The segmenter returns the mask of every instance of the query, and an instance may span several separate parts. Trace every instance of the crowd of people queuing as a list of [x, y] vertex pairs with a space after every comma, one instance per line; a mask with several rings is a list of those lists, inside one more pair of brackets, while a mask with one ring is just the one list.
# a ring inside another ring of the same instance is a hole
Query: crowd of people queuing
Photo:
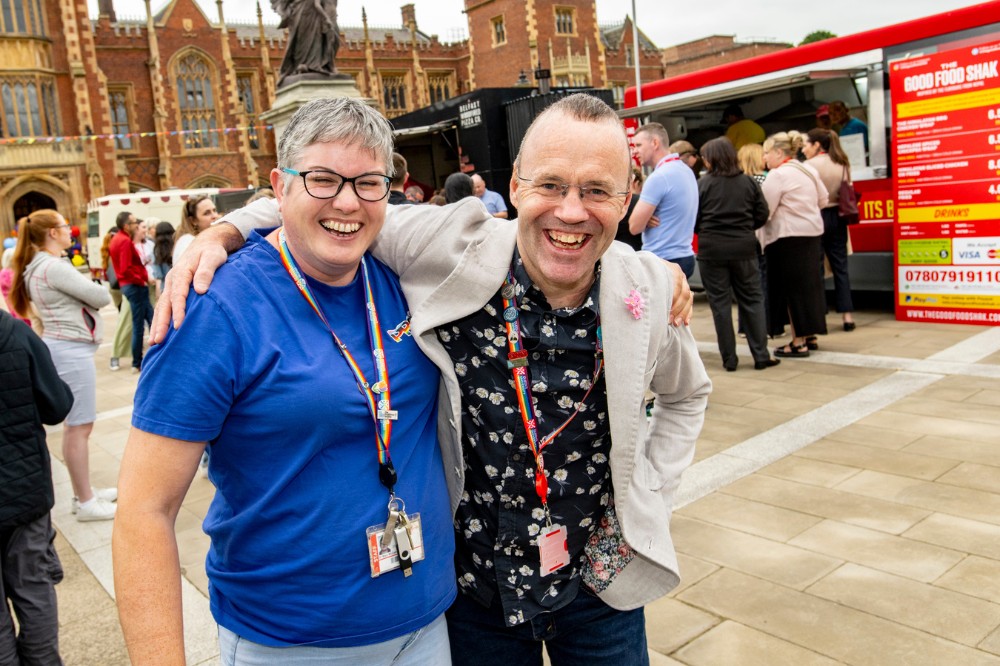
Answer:
[[[842, 186], [852, 187], [849, 159], [840, 144], [839, 135], [861, 134], [867, 146], [867, 126], [852, 116], [844, 103], [839, 101], [818, 107], [815, 128], [803, 133], [792, 130], [768, 135], [760, 125], [744, 116], [740, 106], [730, 105], [723, 112], [724, 135], [705, 142], [698, 151], [689, 141], [671, 141], [665, 126], [652, 121], [637, 128], [633, 140], [633, 159], [649, 171], [643, 184], [641, 176], [632, 181], [638, 195], [620, 224], [618, 239], [680, 265], [690, 279], [696, 262], [713, 318], [722, 362], [726, 371], [735, 371], [738, 364], [731, 306], [735, 300], [739, 316], [739, 332], [746, 337], [757, 370], [775, 366], [781, 358], [800, 358], [819, 348], [817, 335], [827, 334], [825, 275], [833, 276], [836, 311], [841, 314], [844, 332], [855, 330], [848, 263], [850, 248], [848, 222], [838, 211]], [[792, 340], [769, 352], [766, 339], [784, 335], [787, 328]]]
[[[518, 220], [480, 174], [454, 173], [437, 192], [411, 182], [386, 120], [356, 100], [316, 100], [300, 108], [281, 137], [270, 187], [222, 221], [211, 196], [189, 198], [175, 222], [121, 213], [101, 245], [102, 286], [63, 260], [75, 237], [61, 213], [42, 209], [19, 221], [16, 245], [6, 250], [0, 281], [11, 314], [0, 312], [0, 363], [25, 356], [14, 389], [34, 395], [24, 438], [45, 481], [23, 493], [17, 512], [0, 512], [3, 543], [50, 558], [52, 575], [35, 591], [42, 614], [20, 625], [57, 651], [53, 586], [61, 575], [51, 543], [52, 488], [42, 423], [64, 423], [63, 452], [73, 489], [72, 512], [80, 522], [114, 519], [115, 585], [122, 624], [133, 662], [184, 653], [174, 521], [199, 460], [218, 489], [203, 526], [212, 539], [206, 566], [224, 664], [277, 659], [297, 664], [327, 653], [358, 663], [509, 663], [513, 654], [534, 660], [545, 645], [553, 664], [647, 664], [642, 607], [678, 584], [676, 558], [666, 525], [672, 498], [700, 430], [710, 385], [689, 329], [690, 293], [684, 280], [698, 269], [710, 307], [724, 370], [738, 369], [733, 301], [757, 371], [809, 354], [827, 328], [822, 258], [828, 262], [845, 331], [853, 330], [846, 223], [838, 214], [838, 192], [851, 178], [849, 162], [832, 128], [766, 134], [736, 106], [725, 110], [726, 134], [697, 147], [651, 122], [635, 131], [632, 153], [614, 111], [595, 98], [572, 94], [543, 112], [529, 128], [514, 166], [508, 196]], [[90, 481], [88, 442], [96, 416], [95, 351], [104, 338], [100, 309], [113, 302], [119, 312], [109, 367], [115, 372], [126, 357], [140, 378], [118, 488], [93, 488]], [[820, 108], [818, 125], [835, 115], [849, 134], [864, 125], [835, 103]], [[792, 339], [771, 352], [767, 340], [788, 328]], [[636, 484], [637, 463], [658, 481]], [[144, 357], [146, 327], [156, 346]]]

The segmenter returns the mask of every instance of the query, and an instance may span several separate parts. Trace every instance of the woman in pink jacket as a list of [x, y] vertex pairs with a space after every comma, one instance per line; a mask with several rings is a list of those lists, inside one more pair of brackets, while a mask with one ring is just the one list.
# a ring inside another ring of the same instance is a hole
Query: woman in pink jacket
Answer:
[[770, 335], [782, 335], [787, 322], [791, 324], [792, 341], [773, 352], [780, 357], [808, 357], [810, 348], [816, 348], [815, 335], [826, 334], [824, 285], [819, 267], [822, 256], [821, 238], [824, 231], [820, 209], [828, 202], [828, 192], [817, 172], [809, 165], [799, 163], [795, 157], [803, 143], [802, 135], [796, 132], [781, 132], [768, 137], [764, 143], [764, 159], [770, 170], [762, 186], [771, 213], [760, 235], [768, 266], [769, 330]]

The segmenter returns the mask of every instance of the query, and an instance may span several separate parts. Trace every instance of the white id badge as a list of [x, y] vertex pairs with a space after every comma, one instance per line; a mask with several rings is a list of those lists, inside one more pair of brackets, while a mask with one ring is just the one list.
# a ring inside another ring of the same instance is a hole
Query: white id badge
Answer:
[[537, 541], [540, 557], [540, 575], [543, 577], [556, 571], [567, 565], [570, 561], [568, 551], [567, 532], [565, 527], [556, 525], [543, 528], [540, 532]]
[[[372, 579], [380, 575], [400, 568], [400, 561], [397, 550], [397, 540], [392, 537], [384, 548], [381, 544], [386, 527], [384, 523], [367, 528], [366, 533]], [[410, 543], [410, 558], [413, 563], [424, 559], [424, 550], [420, 517], [418, 512], [408, 518], [408, 532]]]

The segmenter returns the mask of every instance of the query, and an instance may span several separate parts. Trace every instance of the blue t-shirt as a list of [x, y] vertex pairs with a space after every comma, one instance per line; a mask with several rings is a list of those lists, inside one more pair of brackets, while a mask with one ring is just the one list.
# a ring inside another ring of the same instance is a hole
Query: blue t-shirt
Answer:
[[642, 231], [643, 250], [650, 251], [666, 261], [693, 256], [692, 242], [698, 207], [698, 192], [697, 181], [691, 168], [680, 160], [675, 159], [661, 165], [645, 180], [639, 200], [655, 205], [654, 215], [659, 218], [660, 226]]
[[[406, 334], [397, 343], [387, 332], [405, 321], [409, 313], [397, 278], [385, 265], [366, 255], [384, 341], [391, 391], [391, 408], [400, 414], [392, 426], [391, 456], [400, 479], [395, 489], [410, 516], [420, 513], [426, 556], [406, 579], [399, 569], [371, 579], [365, 529], [386, 522], [388, 493], [378, 480], [375, 427], [361, 392], [327, 329], [302, 296], [283, 267], [277, 250], [255, 233], [245, 247], [220, 270], [208, 294], [190, 296], [186, 320], [146, 357], [135, 400], [132, 425], [147, 432], [182, 440], [211, 442], [210, 478], [218, 488], [203, 524], [212, 541], [206, 561], [212, 612], [219, 625], [263, 645], [331, 647], [366, 645], [393, 639], [427, 625], [449, 606], [456, 596], [452, 518], [436, 430], [438, 371]], [[309, 278], [309, 284], [321, 308], [370, 381], [375, 372], [367, 324], [361, 269], [351, 285], [332, 288]]]
[[838, 131], [839, 136], [846, 136], [856, 134], [861, 134], [863, 138], [864, 149], [867, 151], [869, 146], [867, 125], [862, 121], [856, 118], [851, 117], [845, 125]]
[[491, 215], [494, 215], [498, 213], [507, 212], [507, 207], [502, 197], [499, 193], [486, 189], [481, 199], [481, 200]]

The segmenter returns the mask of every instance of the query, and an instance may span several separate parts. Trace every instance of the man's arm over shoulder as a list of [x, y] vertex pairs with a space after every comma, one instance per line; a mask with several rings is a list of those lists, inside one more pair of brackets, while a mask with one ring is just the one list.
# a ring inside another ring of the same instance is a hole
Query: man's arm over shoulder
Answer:
[[244, 242], [252, 231], [261, 228], [272, 228], [280, 225], [280, 217], [277, 199], [262, 198], [244, 207], [228, 213], [213, 224], [213, 228], [229, 223], [239, 231]]
[[176, 329], [183, 323], [189, 290], [193, 283], [196, 292], [203, 294], [208, 290], [215, 272], [226, 260], [228, 256], [242, 247], [251, 231], [260, 228], [274, 227], [280, 224], [277, 201], [269, 199], [261, 199], [247, 206], [229, 213], [196, 237], [194, 241], [168, 272], [163, 292], [156, 305], [150, 336], [152, 344], [162, 343], [172, 320]]
[[428, 205], [401, 207], [389, 207], [384, 226], [371, 248], [373, 255], [400, 275], [411, 269], [417, 262], [430, 261], [437, 262], [440, 258], [461, 256], [469, 245], [482, 237], [484, 225], [488, 223], [498, 224], [478, 199], [471, 197], [445, 207]]

